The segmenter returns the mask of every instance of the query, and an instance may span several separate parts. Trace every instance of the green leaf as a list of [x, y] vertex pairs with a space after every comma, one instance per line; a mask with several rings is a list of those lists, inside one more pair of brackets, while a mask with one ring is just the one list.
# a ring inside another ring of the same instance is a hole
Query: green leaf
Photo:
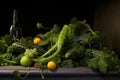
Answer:
[[18, 71], [17, 70], [13, 71], [13, 76], [21, 80], [25, 80], [29, 75], [30, 73], [30, 67], [28, 67], [28, 71], [27, 72], [23, 77], [22, 74]]
[[82, 22], [78, 22], [76, 25], [76, 29], [75, 34], [77, 36], [82, 36], [80, 35], [84, 34], [88, 33], [89, 30], [88, 25]]
[[8, 34], [3, 35], [5, 36], [1, 36], [1, 40], [6, 44], [8, 44], [8, 45], [12, 43], [12, 39], [10, 35]]
[[63, 61], [61, 65], [63, 68], [73, 68], [74, 66], [74, 62], [70, 59]]
[[42, 23], [39, 23], [39, 21], [36, 25], [37, 28], [39, 29], [43, 28], [43, 27]]
[[78, 37], [78, 41], [81, 41], [81, 43], [88, 43], [90, 36], [89, 34], [82, 34], [82, 35]]
[[48, 44], [49, 43], [49, 39], [45, 40], [43, 40], [37, 45], [41, 46], [44, 46]]
[[21, 78], [21, 73], [19, 71], [15, 70], [13, 73], [13, 76], [19, 79]]
[[76, 24], [78, 21], [76, 17], [73, 17], [70, 22], [70, 24]]
[[81, 58], [85, 56], [85, 47], [81, 45], [77, 44], [73, 46], [73, 47], [66, 51], [65, 56], [64, 54], [65, 58], [75, 59], [74, 60], [80, 61], [80, 57]]
[[107, 71], [107, 64], [103, 59], [99, 59], [98, 65], [99, 67], [99, 71], [103, 73], [106, 73]]
[[56, 62], [57, 64], [61, 63], [61, 57], [62, 56], [59, 55], [55, 56], [52, 60]]
[[88, 62], [88, 67], [89, 67], [93, 69], [97, 69], [98, 67], [98, 63], [99, 59], [97, 58], [91, 58], [93, 59], [89, 59]]

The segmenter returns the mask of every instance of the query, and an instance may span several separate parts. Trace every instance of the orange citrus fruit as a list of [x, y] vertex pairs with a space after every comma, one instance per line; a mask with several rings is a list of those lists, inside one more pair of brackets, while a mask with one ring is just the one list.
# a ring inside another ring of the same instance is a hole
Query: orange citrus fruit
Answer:
[[33, 42], [35, 45], [39, 44], [41, 41], [41, 39], [37, 37], [37, 38], [34, 39]]
[[53, 61], [49, 61], [47, 64], [47, 68], [51, 70], [57, 69], [56, 68], [56, 63]]

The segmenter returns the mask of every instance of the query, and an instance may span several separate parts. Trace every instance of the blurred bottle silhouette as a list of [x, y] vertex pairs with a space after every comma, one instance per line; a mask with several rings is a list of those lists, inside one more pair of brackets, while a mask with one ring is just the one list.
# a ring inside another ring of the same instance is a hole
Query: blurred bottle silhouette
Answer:
[[13, 41], [18, 41], [22, 35], [22, 30], [18, 21], [18, 14], [16, 10], [13, 10], [13, 22], [10, 28], [10, 36], [11, 36]]

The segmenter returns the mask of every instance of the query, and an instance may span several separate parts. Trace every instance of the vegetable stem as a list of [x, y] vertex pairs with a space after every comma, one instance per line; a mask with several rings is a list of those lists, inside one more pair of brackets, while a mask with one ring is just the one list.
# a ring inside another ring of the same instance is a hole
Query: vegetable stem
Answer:
[[56, 48], [56, 43], [55, 45], [51, 47], [48, 51], [41, 56], [41, 58], [46, 56]]
[[[64, 25], [59, 35], [57, 42], [55, 44], [53, 47], [50, 48], [47, 52], [41, 56], [38, 59], [33, 59], [34, 61], [46, 62], [54, 58], [56, 55], [58, 55], [58, 53], [60, 52], [64, 43], [64, 41], [66, 39], [66, 36], [69, 29], [68, 25]], [[53, 54], [47, 57], [44, 57], [51, 53], [54, 50], [56, 49], [56, 51]], [[57, 48], [57, 49], [56, 48]]]
[[11, 61], [6, 59], [3, 59], [3, 61], [11, 64], [16, 64], [16, 62], [15, 61]]

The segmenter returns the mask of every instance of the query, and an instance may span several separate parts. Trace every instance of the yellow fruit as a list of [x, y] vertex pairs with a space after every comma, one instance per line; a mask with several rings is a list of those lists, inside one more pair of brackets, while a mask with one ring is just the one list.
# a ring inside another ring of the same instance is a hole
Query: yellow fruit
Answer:
[[35, 45], [39, 44], [41, 41], [41, 39], [37, 37], [37, 38], [34, 39], [33, 42]]
[[51, 70], [57, 69], [56, 68], [56, 63], [53, 61], [49, 61], [47, 64], [47, 68]]

